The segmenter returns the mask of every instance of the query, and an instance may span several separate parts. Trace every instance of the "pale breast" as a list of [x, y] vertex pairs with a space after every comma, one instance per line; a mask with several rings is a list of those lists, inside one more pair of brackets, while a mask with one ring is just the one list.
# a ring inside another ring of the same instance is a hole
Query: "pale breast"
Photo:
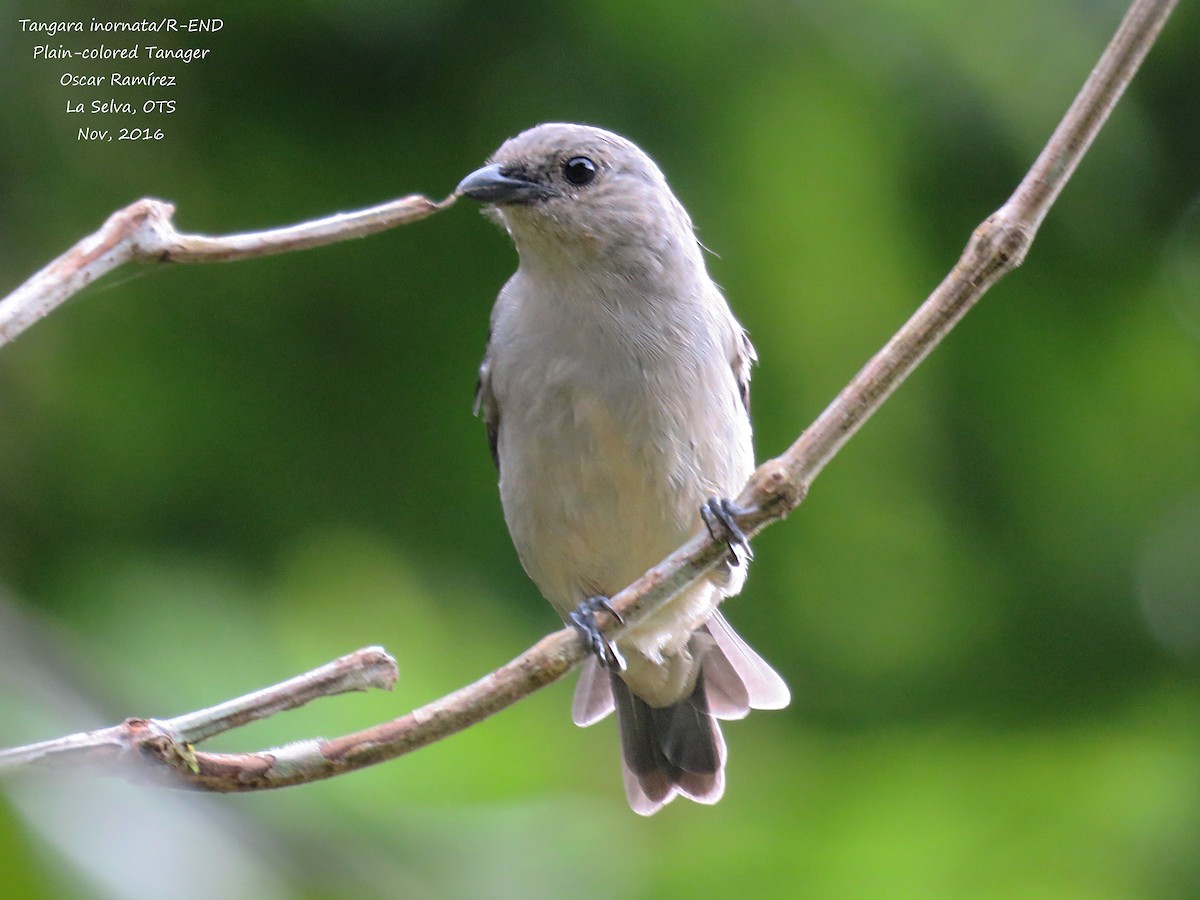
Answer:
[[536, 310], [531, 302], [497, 308], [491, 381], [500, 412], [499, 444], [501, 492], [507, 523], [526, 570], [547, 598], [564, 613], [592, 594], [612, 595], [680, 545], [700, 524], [698, 507], [708, 497], [737, 493], [752, 467], [749, 421], [741, 407], [723, 333], [681, 303], [668, 315], [643, 316], [644, 307], [623, 303], [622, 315], [612, 315], [613, 297], [586, 304], [573, 303], [570, 312], [556, 307]]
[[678, 470], [690, 468], [664, 448], [679, 442], [679, 436], [667, 434], [652, 405], [614, 402], [604, 392], [584, 386], [549, 383], [518, 412], [507, 403], [500, 437], [501, 493], [507, 523], [522, 560], [535, 583], [560, 611], [567, 611], [591, 594], [610, 594], [620, 589], [681, 543], [694, 525], [695, 509], [687, 483], [697, 480]]

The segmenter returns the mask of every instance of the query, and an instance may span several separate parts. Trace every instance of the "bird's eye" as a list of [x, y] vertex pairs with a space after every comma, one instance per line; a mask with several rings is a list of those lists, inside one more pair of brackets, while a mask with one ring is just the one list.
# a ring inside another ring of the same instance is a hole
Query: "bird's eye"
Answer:
[[563, 174], [567, 181], [578, 186], [586, 185], [594, 179], [597, 173], [597, 165], [590, 159], [583, 156], [577, 156], [566, 160], [563, 164]]

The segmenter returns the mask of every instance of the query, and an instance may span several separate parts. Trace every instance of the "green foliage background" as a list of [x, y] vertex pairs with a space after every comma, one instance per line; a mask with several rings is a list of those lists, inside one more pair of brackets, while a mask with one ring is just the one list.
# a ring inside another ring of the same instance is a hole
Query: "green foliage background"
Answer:
[[[1200, 14], [1185, 3], [1016, 274], [999, 286], [823, 474], [803, 508], [759, 539], [751, 582], [727, 614], [793, 685], [792, 708], [730, 724], [729, 793], [714, 809], [679, 802], [648, 821], [625, 809], [612, 722], [581, 732], [568, 719], [571, 683], [558, 684], [468, 733], [391, 764], [322, 784], [254, 797], [202, 797], [58, 777], [11, 783], [0, 801], [0, 870], [10, 897], [606, 897], [714, 896], [1167, 898], [1200, 895], [1200, 66]], [[1051, 2], [627, 0], [510, 4], [415, 0], [393, 3], [0, 3], [0, 290], [7, 291], [129, 201], [149, 194], [174, 201], [180, 229], [218, 234], [285, 224], [418, 191], [443, 197], [505, 137], [541, 120], [588, 121], [629, 135], [658, 159], [713, 252], [710, 267], [758, 345], [754, 412], [760, 457], [780, 452], [943, 276], [974, 226], [1008, 196], [1083, 80], [1123, 11], [1121, 2]], [[352, 730], [401, 713], [492, 670], [558, 624], [518, 566], [503, 524], [483, 435], [469, 408], [491, 300], [516, 262], [507, 239], [464, 202], [435, 218], [364, 241], [239, 264], [126, 270], [91, 288], [0, 354], [0, 746], [31, 741], [140, 715], [175, 715], [278, 680], [368, 643], [385, 644], [402, 665], [396, 693], [335, 698], [225, 737], [216, 747], [253, 748]], [[124, 19], [221, 15], [224, 30], [178, 41], [213, 48], [205, 62], [136, 67], [35, 61], [17, 18]], [[117, 99], [176, 98], [161, 142], [92, 144], [75, 141], [77, 126], [126, 124], [65, 115], [64, 100], [109, 94], [59, 87], [59, 73], [110, 70], [174, 72], [178, 89], [113, 92]]]

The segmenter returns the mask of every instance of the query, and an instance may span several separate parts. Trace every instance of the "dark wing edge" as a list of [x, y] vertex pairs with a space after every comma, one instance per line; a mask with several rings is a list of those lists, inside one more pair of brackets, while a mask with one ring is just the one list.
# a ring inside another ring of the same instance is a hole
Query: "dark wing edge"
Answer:
[[500, 466], [498, 454], [499, 414], [498, 405], [492, 390], [490, 374], [490, 353], [486, 352], [479, 368], [473, 409], [475, 416], [481, 416], [485, 425], [490, 453], [498, 471]]
[[757, 354], [746, 331], [740, 330], [739, 339], [732, 363], [732, 367], [737, 387], [739, 398], [748, 416], [750, 412], [750, 391], [751, 369], [753, 365], [757, 360]]

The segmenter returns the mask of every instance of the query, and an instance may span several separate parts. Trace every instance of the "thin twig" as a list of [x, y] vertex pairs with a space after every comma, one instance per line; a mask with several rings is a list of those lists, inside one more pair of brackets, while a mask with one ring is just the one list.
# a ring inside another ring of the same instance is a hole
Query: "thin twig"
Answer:
[[140, 759], [137, 750], [145, 751], [148, 742], [156, 741], [165, 747], [172, 747], [175, 757], [187, 756], [185, 748], [218, 734], [290, 709], [295, 709], [321, 697], [372, 689], [392, 690], [398, 676], [396, 661], [380, 647], [366, 647], [289, 680], [212, 707], [165, 720], [130, 719], [118, 725], [7, 750], [0, 750], [0, 771], [28, 766], [72, 766]]
[[218, 237], [178, 233], [173, 226], [174, 205], [148, 197], [112, 214], [97, 232], [87, 237], [39, 271], [0, 302], [0, 347], [12, 341], [22, 332], [101, 276], [128, 262], [212, 262], [233, 261], [305, 249], [372, 234], [421, 219], [454, 203], [454, 196], [437, 203], [417, 194], [352, 213], [343, 213], [284, 228]]
[[175, 717], [166, 723], [169, 730], [185, 743], [198, 743], [208, 738], [251, 722], [304, 705], [317, 698], [373, 688], [391, 691], [399, 675], [395, 660], [381, 647], [374, 646], [361, 649], [309, 672], [278, 684], [204, 710]]
[[[749, 535], [786, 516], [804, 499], [813, 480], [846, 442], [995, 282], [1020, 264], [1046, 214], [1140, 64], [1175, 5], [1175, 0], [1135, 0], [1083, 89], [1013, 197], [976, 229], [956, 266], [906, 324], [858, 374], [785, 453], [759, 467], [736, 502], [745, 511], [736, 518]], [[471, 685], [400, 718], [338, 739], [310, 741], [252, 754], [213, 754], [196, 752], [160, 727], [148, 728], [145, 739], [135, 743], [143, 757], [167, 763], [150, 769], [152, 776], [176, 786], [218, 791], [256, 790], [316, 780], [399, 756], [474, 724], [562, 676], [584, 656], [584, 648], [573, 630], [565, 629], [548, 636], [513, 661]], [[635, 623], [713, 567], [726, 551], [701, 530], [692, 539], [612, 599], [626, 622]], [[129, 771], [121, 765], [130, 744], [122, 743], [119, 748], [94, 747], [94, 756], [105, 756], [110, 771]], [[0, 341], [6, 334], [0, 317]]]
[[[776, 473], [771, 462], [757, 472], [751, 484], [760, 483], [768, 466], [770, 476], [803, 495], [812, 481], [836, 453], [996, 281], [1021, 264], [1038, 228], [1141, 64], [1176, 4], [1177, 0], [1134, 0], [1101, 58], [1029, 172], [1006, 203], [975, 230], [958, 263], [900, 331], [864, 367], [830, 405], [777, 461], [782, 471]], [[762, 483], [756, 492], [771, 497], [770, 486]]]

